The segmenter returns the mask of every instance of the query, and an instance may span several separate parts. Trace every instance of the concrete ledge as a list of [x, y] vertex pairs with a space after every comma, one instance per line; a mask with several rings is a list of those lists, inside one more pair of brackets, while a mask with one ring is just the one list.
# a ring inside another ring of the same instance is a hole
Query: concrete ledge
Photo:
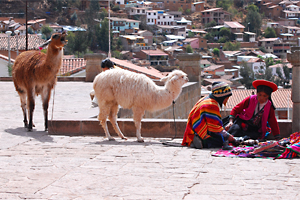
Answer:
[[[86, 120], [49, 120], [48, 133], [52, 135], [82, 136], [105, 136], [104, 130], [97, 119], [90, 119]], [[172, 138], [176, 136], [176, 138], [182, 138], [186, 127], [186, 120], [178, 119], [176, 121], [176, 135], [175, 130], [174, 120], [170, 119], [143, 119], [142, 124], [141, 133], [143, 137], [166, 138]], [[118, 124], [121, 130], [125, 136], [130, 137], [136, 137], [136, 129], [133, 120], [129, 119], [122, 118], [118, 120]], [[108, 120], [108, 127], [109, 131], [112, 136], [117, 136], [110, 122]]]
[[[105, 136], [104, 130], [99, 123], [98, 119], [89, 119], [85, 120], [49, 120], [49, 128], [48, 133], [52, 135], [82, 136]], [[146, 119], [148, 118], [142, 120], [142, 124], [141, 133], [143, 137], [164, 138], [172, 138], [176, 136], [176, 138], [182, 138], [185, 131], [187, 120], [185, 119], [178, 119], [175, 121], [176, 127], [176, 135], [175, 132], [174, 119]], [[134, 123], [132, 119], [120, 118], [118, 121], [119, 126], [124, 135], [128, 137], [136, 137], [136, 131]], [[282, 137], [289, 137], [292, 132], [292, 120], [278, 120], [280, 131]], [[110, 122], [108, 120], [108, 127], [109, 131], [112, 136], [117, 136]], [[269, 135], [269, 139], [273, 139], [273, 135]]]

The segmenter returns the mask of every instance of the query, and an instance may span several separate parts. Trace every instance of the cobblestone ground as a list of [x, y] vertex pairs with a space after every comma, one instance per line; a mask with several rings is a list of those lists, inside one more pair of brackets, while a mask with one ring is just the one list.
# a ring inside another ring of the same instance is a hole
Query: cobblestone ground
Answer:
[[[43, 120], [42, 107], [39, 99], [37, 99], [34, 117], [35, 128], [33, 132], [28, 132], [23, 128], [22, 115], [18, 96], [14, 89], [12, 82], [0, 82], [1, 97], [0, 118], [0, 199], [55, 199], [117, 199], [184, 199], [188, 200], [203, 199], [300, 199], [299, 193], [300, 179], [300, 159], [282, 160], [239, 158], [223, 158], [210, 156], [217, 149], [199, 150], [182, 147], [168, 147], [161, 144], [161, 140], [167, 138], [145, 138], [145, 143], [138, 143], [134, 137], [126, 141], [117, 138], [116, 141], [108, 141], [102, 137], [80, 137], [52, 136], [43, 131]], [[50, 119], [53, 111], [53, 118], [65, 118], [69, 116], [73, 118], [97, 115], [97, 109], [90, 109], [89, 93], [92, 87], [92, 83], [70, 82], [59, 82], [55, 90], [54, 110], [51, 97], [49, 112]]]

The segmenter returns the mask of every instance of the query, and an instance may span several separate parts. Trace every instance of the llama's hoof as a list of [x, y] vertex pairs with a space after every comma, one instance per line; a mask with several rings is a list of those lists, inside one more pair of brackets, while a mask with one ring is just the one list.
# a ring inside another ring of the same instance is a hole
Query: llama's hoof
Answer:
[[142, 138], [138, 138], [138, 140], [137, 141], [141, 143], [145, 142], [144, 141], [144, 139]]
[[126, 137], [124, 137], [121, 139], [128, 140], [128, 138]]
[[28, 132], [32, 132], [33, 131], [32, 128], [27, 128], [27, 129]]
[[109, 141], [115, 141], [115, 138], [111, 137], [112, 138], [108, 138]]

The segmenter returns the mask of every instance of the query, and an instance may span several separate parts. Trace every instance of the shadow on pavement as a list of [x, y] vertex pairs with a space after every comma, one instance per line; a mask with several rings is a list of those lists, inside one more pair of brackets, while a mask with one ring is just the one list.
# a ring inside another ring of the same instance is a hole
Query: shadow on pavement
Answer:
[[5, 129], [4, 131], [10, 134], [18, 136], [26, 137], [30, 137], [35, 139], [41, 142], [53, 142], [53, 138], [48, 135], [48, 132], [44, 131], [35, 131], [35, 129], [32, 130], [34, 131], [29, 132], [24, 128], [22, 127], [18, 127], [20, 128], [10, 129]]
[[136, 141], [128, 140], [117, 140], [113, 141], [105, 140], [104, 141], [100, 141], [92, 143], [89, 144], [100, 145], [122, 145], [126, 146], [131, 145], [136, 145], [136, 146], [140, 145], [145, 146], [152, 145], [163, 144], [159, 142], [153, 142], [155, 141], [148, 142], [146, 141], [142, 143]]

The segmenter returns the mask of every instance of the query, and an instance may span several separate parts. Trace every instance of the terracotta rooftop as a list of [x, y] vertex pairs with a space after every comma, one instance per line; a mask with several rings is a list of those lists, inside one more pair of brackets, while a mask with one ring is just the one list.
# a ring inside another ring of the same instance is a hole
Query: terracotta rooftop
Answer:
[[[38, 50], [38, 46], [44, 43], [46, 41], [42, 39], [37, 35], [35, 34], [29, 34], [28, 37], [28, 50]], [[0, 49], [3, 50], [8, 50], [7, 48], [8, 39], [6, 34], [1, 34], [0, 37]], [[19, 50], [25, 50], [26, 48], [26, 36], [24, 35], [19, 35], [18, 38], [18, 46]], [[17, 48], [17, 36], [11, 36], [10, 39], [10, 46], [12, 50], [16, 50]]]
[[227, 21], [223, 23], [227, 25], [231, 28], [245, 28], [243, 25], [235, 21], [229, 21], [231, 22]]
[[165, 56], [169, 55], [167, 54], [162, 51], [158, 49], [154, 50], [140, 50], [143, 52], [148, 55], [155, 56]]
[[[289, 108], [287, 107], [291, 108], [293, 104], [291, 100], [291, 89], [278, 89], [276, 92], [272, 93], [272, 100], [277, 110], [283, 110]], [[231, 109], [236, 105], [242, 101], [242, 100], [251, 95], [256, 94], [256, 89], [238, 89], [236, 90], [232, 90], [232, 95], [229, 99], [227, 103], [227, 109]]]
[[[271, 68], [283, 67], [284, 65], [280, 63], [281, 64], [277, 64], [269, 66]], [[287, 63], [286, 66], [291, 69], [293, 67], [291, 63]]]
[[259, 62], [264, 62], [262, 59], [258, 58], [251, 58], [246, 62], [250, 63]]
[[115, 63], [118, 67], [132, 71], [139, 73], [145, 74], [147, 76], [153, 79], [160, 79], [164, 77], [164, 75], [158, 70], [150, 66], [146, 67], [142, 67], [134, 64], [129, 61], [125, 60], [115, 59], [117, 58], [111, 58], [111, 61]]
[[205, 68], [204, 71], [213, 71], [219, 68], [224, 67], [224, 65], [210, 65], [210, 66]]

